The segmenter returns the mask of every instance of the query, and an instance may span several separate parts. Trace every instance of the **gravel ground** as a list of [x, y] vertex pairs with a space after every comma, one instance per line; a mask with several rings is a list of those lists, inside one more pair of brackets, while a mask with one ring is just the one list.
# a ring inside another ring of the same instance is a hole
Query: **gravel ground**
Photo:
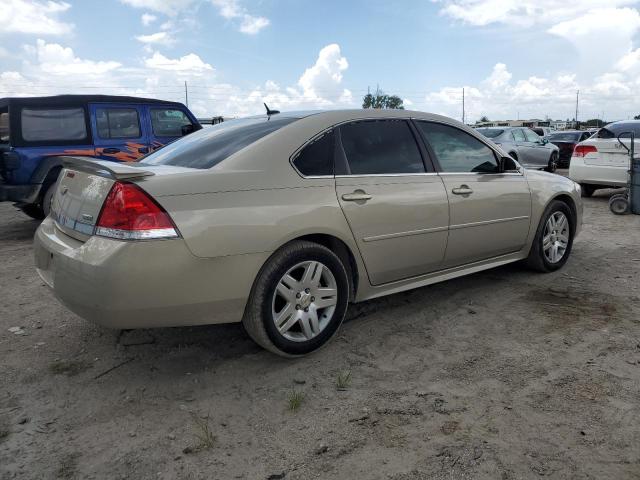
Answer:
[[239, 325], [118, 332], [90, 325], [60, 306], [33, 271], [31, 240], [37, 225], [5, 202], [0, 210], [0, 478], [253, 479], [365, 478], [398, 480], [452, 478], [510, 479], [529, 478], [621, 479], [640, 478], [640, 216], [614, 216], [608, 211], [606, 190], [585, 201], [584, 229], [564, 270], [551, 274], [537, 274], [513, 265], [350, 307], [348, 320], [330, 345], [310, 357], [293, 361], [281, 359], [254, 346]]

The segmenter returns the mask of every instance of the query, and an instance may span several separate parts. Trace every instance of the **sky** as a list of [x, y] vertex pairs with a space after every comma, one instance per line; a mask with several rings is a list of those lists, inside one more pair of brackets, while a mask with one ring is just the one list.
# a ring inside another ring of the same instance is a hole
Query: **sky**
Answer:
[[592, 118], [625, 119], [640, 114], [640, 0], [167, 0], [0, 0], [0, 97], [73, 93], [97, 93], [145, 96], [185, 102], [185, 81], [187, 85], [189, 107], [199, 116], [242, 116], [264, 112], [262, 102], [281, 110], [361, 108], [363, 94], [377, 89], [401, 96], [407, 108], [462, 118], [462, 93], [464, 88], [466, 122], [480, 119], [575, 118], [576, 92], [579, 96], [579, 121]]

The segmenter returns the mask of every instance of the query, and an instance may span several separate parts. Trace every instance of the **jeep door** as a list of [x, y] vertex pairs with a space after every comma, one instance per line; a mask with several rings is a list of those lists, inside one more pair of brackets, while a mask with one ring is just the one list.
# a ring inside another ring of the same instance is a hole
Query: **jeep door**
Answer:
[[96, 153], [96, 157], [108, 160], [127, 162], [137, 161], [140, 157], [149, 152], [148, 122], [145, 121], [145, 106], [132, 104], [102, 103], [90, 104], [91, 122]]

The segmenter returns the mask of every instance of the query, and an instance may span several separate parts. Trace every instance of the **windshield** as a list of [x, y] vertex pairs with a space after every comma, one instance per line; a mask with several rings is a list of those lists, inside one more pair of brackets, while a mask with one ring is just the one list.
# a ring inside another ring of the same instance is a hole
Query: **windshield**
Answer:
[[580, 135], [580, 133], [555, 133], [550, 136], [550, 141], [569, 142], [575, 142], [579, 139]]
[[289, 117], [279, 118], [259, 117], [261, 118], [250, 118], [227, 121], [209, 128], [203, 129], [182, 138], [145, 157], [140, 163], [155, 165], [169, 165], [205, 169], [213, 167], [230, 156], [267, 135], [298, 119]]
[[[634, 133], [636, 138], [640, 138], [640, 122], [618, 122], [616, 123], [612, 123], [601, 129], [600, 129], [596, 135], [597, 138], [601, 138], [608, 139], [615, 138], [622, 133], [630, 132]], [[631, 136], [628, 133], [624, 136], [629, 137]]]
[[476, 130], [483, 135], [488, 138], [495, 138], [501, 135], [504, 131], [503, 129], [481, 128]]

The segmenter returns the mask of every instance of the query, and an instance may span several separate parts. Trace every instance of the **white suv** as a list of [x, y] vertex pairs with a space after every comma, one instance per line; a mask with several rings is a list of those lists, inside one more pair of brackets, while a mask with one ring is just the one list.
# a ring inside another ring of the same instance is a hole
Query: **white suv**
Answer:
[[588, 139], [576, 145], [570, 162], [569, 177], [581, 185], [584, 196], [591, 196], [596, 189], [603, 188], [612, 188], [626, 186], [628, 182], [628, 174], [630, 167], [629, 151], [620, 144], [617, 137], [624, 133], [621, 139], [628, 148], [631, 142], [629, 132], [635, 132], [635, 147], [636, 159], [640, 152], [640, 121], [621, 121], [612, 123], [601, 129], [594, 135]]

